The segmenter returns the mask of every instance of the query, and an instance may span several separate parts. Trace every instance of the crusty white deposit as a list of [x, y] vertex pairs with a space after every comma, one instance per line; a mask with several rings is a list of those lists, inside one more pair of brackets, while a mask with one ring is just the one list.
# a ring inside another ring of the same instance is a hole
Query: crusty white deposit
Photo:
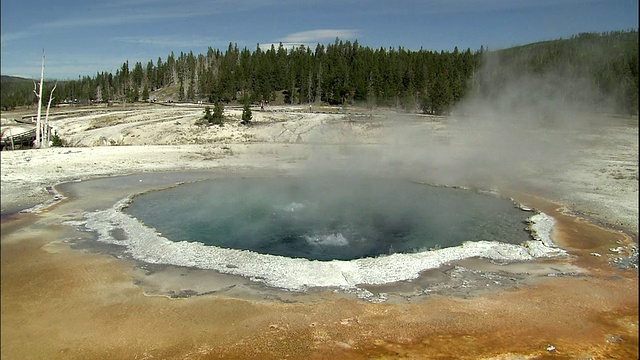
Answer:
[[[144, 105], [129, 108], [88, 107], [54, 112], [49, 121], [69, 147], [29, 150], [3, 151], [1, 155], [1, 190], [3, 212], [19, 204], [32, 205], [52, 197], [45, 188], [60, 182], [109, 175], [171, 170], [242, 168], [318, 169], [336, 167], [373, 171], [406, 172], [429, 183], [494, 188], [506, 187], [529, 192], [564, 205], [570, 210], [586, 215], [605, 224], [638, 233], [638, 119], [590, 115], [589, 126], [541, 131], [537, 129], [518, 132], [511, 142], [483, 136], [483, 131], [467, 127], [462, 119], [372, 113], [366, 109], [313, 108], [313, 114], [307, 108], [269, 107], [263, 112], [253, 109], [254, 123], [249, 128], [239, 124], [240, 109], [226, 110], [227, 122], [223, 127], [195, 125], [203, 113], [203, 106], [174, 106]], [[10, 119], [21, 114], [3, 113], [3, 129], [11, 125]]]

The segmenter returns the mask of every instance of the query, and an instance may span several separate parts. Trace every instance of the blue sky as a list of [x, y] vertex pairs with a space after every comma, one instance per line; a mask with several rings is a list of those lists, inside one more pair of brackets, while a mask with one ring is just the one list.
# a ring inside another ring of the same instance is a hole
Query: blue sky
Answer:
[[1, 74], [39, 79], [42, 49], [46, 55], [45, 78], [72, 79], [104, 71], [115, 72], [127, 59], [132, 65], [139, 60], [144, 65], [150, 60], [165, 59], [172, 50], [177, 55], [181, 52], [206, 53], [208, 46], [225, 52], [230, 42], [254, 51], [258, 43], [264, 51], [272, 44], [310, 45], [334, 43], [336, 36], [343, 40], [358, 41], [361, 45], [376, 48], [401, 47], [414, 50], [450, 51], [454, 48], [477, 50], [482, 46], [497, 49], [539, 41], [565, 38], [578, 33], [638, 29], [638, 0], [316, 0], [117, 0], [95, 1], [67, 0], [1, 0]]

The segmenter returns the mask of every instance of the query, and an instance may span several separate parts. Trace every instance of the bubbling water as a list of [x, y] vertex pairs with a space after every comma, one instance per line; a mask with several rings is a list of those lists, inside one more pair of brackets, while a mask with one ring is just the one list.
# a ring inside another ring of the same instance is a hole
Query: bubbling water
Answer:
[[369, 258], [396, 253], [416, 253], [429, 250], [459, 246], [466, 242], [498, 242], [510, 244], [520, 244], [531, 239], [524, 223], [530, 214], [517, 208], [508, 200], [467, 190], [430, 186], [405, 180], [377, 178], [341, 177], [286, 177], [282, 178], [247, 178], [210, 180], [187, 184], [160, 191], [151, 192], [135, 197], [126, 210], [129, 214], [174, 242], [194, 242], [214, 247], [251, 251], [255, 253], [323, 261]]

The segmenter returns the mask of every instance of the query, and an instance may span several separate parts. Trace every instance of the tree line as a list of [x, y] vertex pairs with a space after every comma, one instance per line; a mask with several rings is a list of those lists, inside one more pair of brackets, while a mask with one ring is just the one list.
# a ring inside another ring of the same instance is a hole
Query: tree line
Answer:
[[376, 49], [361, 47], [358, 43], [336, 39], [335, 43], [327, 45], [318, 44], [314, 50], [303, 45], [289, 50], [280, 44], [263, 51], [259, 44], [253, 52], [230, 43], [225, 53], [209, 48], [206, 54], [181, 53], [176, 57], [172, 52], [165, 60], [159, 58], [144, 65], [137, 61], [132, 67], [127, 61], [113, 74], [104, 72], [69, 83], [59, 91], [70, 98], [99, 101], [147, 101], [152, 91], [170, 86], [177, 86], [177, 101], [233, 102], [238, 101], [274, 101], [278, 93], [282, 93], [286, 104], [323, 103], [334, 105], [365, 103], [371, 106], [391, 106], [413, 111], [421, 107], [427, 113], [441, 113], [463, 96], [467, 88], [467, 81], [478, 64], [480, 52], [472, 53], [470, 49], [460, 52], [457, 48], [452, 52], [413, 51], [402, 48]]
[[[361, 104], [371, 107], [390, 107], [433, 114], [445, 114], [472, 89], [476, 95], [488, 97], [514, 74], [506, 74], [505, 69], [513, 69], [522, 74], [540, 74], [552, 71], [561, 74], [562, 79], [571, 82], [579, 78], [588, 81], [597, 94], [596, 99], [615, 111], [638, 114], [638, 35], [637, 30], [580, 34], [570, 38], [543, 42], [494, 51], [482, 48], [476, 51], [455, 49], [451, 51], [410, 50], [402, 48], [374, 48], [360, 46], [357, 40], [353, 42], [337, 39], [330, 45], [317, 44], [315, 48], [303, 46], [288, 49], [281, 44], [264, 49], [258, 44], [253, 51], [230, 43], [225, 51], [209, 48], [205, 54], [181, 53], [176, 56], [173, 52], [164, 59], [150, 60], [145, 64], [124, 62], [115, 73], [99, 72], [93, 77], [86, 76], [58, 83], [56, 102], [79, 102], [83, 103], [119, 101], [124, 102], [149, 101], [154, 90], [172, 87], [177, 90], [176, 101], [200, 101], [216, 103], [273, 101], [281, 93], [284, 102], [290, 104], [327, 103], [333, 105]], [[34, 103], [33, 89], [22, 83], [2, 81], [2, 108], [7, 108]], [[587, 96], [579, 92], [585, 88], [576, 82], [574, 90], [565, 90], [565, 95], [577, 99]]]

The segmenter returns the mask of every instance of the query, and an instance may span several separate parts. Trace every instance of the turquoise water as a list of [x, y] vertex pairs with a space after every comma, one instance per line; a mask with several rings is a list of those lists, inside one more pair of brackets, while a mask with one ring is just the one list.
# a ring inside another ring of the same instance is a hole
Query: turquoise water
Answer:
[[531, 238], [525, 230], [525, 221], [531, 214], [518, 209], [508, 200], [467, 190], [428, 186], [403, 180], [362, 178], [322, 178], [286, 177], [282, 178], [243, 178], [210, 180], [182, 185], [170, 189], [147, 193], [136, 197], [125, 211], [172, 241], [189, 241], [217, 247], [255, 251], [259, 253], [314, 260], [348, 260], [394, 253], [409, 253], [432, 249], [458, 246], [467, 241], [494, 241], [519, 244]]

